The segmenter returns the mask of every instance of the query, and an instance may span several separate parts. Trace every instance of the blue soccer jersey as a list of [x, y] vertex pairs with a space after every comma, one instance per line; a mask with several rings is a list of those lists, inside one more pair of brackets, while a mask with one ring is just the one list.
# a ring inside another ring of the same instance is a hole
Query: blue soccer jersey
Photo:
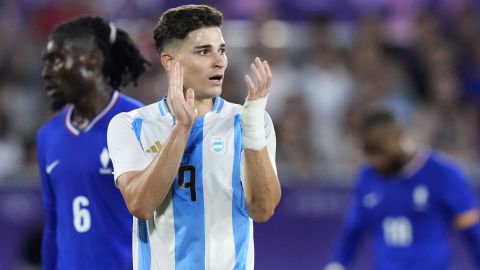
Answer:
[[377, 173], [371, 166], [367, 166], [360, 171], [350, 210], [347, 215], [342, 233], [333, 254], [333, 260], [345, 264], [350, 261], [361, 235], [366, 232], [370, 232], [373, 236], [375, 267], [380, 270], [411, 270], [448, 269], [451, 257], [451, 248], [448, 241], [448, 234], [452, 227], [454, 219], [457, 215], [476, 208], [475, 195], [466, 178], [458, 167], [441, 155], [430, 151], [420, 151], [402, 174], [392, 177], [386, 177]]
[[127, 209], [121, 194], [113, 183], [112, 167], [107, 149], [107, 127], [112, 117], [119, 113], [132, 110], [142, 105], [137, 101], [115, 91], [107, 107], [93, 119], [85, 129], [80, 131], [73, 126], [71, 122], [73, 106], [68, 106], [56, 115], [41, 128], [37, 136], [37, 149], [46, 217], [46, 224], [42, 252], [43, 265], [45, 269], [132, 269], [131, 243], [132, 217]]
[[[171, 187], [170, 192], [148, 220], [134, 218], [133, 233], [133, 253], [134, 269], [143, 270], [169, 270], [238, 269], [251, 270], [254, 266], [253, 223], [248, 213], [242, 185], [243, 148], [241, 138], [242, 134], [240, 120], [242, 106], [225, 101], [217, 96], [210, 112], [200, 117], [193, 126], [183, 156], [178, 174]], [[145, 169], [157, 155], [173, 129], [175, 121], [164, 98], [160, 102], [126, 113], [119, 114], [111, 121], [108, 131], [108, 144], [114, 167], [115, 178], [129, 171], [137, 171]], [[272, 121], [265, 112], [265, 131], [269, 156], [275, 170], [275, 135]]]

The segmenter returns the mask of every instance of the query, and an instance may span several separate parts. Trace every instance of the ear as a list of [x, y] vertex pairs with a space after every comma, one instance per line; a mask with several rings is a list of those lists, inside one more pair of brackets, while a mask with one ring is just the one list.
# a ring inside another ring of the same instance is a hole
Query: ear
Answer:
[[172, 60], [174, 59], [172, 55], [170, 53], [166, 52], [162, 52], [159, 57], [160, 57], [160, 61], [165, 70], [170, 71], [172, 67]]
[[399, 128], [395, 126], [391, 131], [392, 132], [391, 135], [392, 136], [391, 138], [395, 140], [400, 144], [402, 144], [402, 143], [405, 138], [405, 134], [402, 129]]
[[104, 59], [103, 53], [99, 50], [96, 49], [88, 53], [87, 64], [91, 67], [100, 67], [100, 69], [103, 67]]
[[399, 146], [398, 145], [402, 146], [403, 136], [403, 132], [397, 127], [391, 127], [391, 129], [387, 129], [385, 133], [384, 134], [385, 139], [388, 141], [390, 141], [390, 143], [393, 147], [393, 145]]

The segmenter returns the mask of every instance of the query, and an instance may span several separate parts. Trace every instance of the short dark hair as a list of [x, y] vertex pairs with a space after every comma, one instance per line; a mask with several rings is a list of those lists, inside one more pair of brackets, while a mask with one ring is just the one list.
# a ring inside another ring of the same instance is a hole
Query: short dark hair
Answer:
[[394, 113], [390, 109], [382, 107], [377, 107], [373, 108], [369, 108], [364, 112], [363, 112], [360, 120], [359, 131], [360, 134], [364, 134], [372, 129], [379, 127], [390, 126], [398, 126], [398, 122]]
[[148, 60], [144, 58], [129, 36], [127, 32], [115, 26], [116, 36], [114, 40], [110, 42], [110, 33], [112, 30], [109, 22], [98, 16], [85, 16], [66, 21], [56, 27], [51, 36], [61, 36], [67, 39], [73, 40], [88, 37], [93, 37], [95, 43], [104, 56], [104, 61], [102, 71], [103, 75], [106, 79], [108, 84], [117, 91], [119, 87], [128, 85], [132, 81], [135, 85], [139, 76], [145, 72], [150, 64]]
[[204, 27], [220, 27], [223, 22], [223, 16], [221, 12], [211, 6], [205, 5], [183, 5], [178, 7], [169, 9], [161, 15], [154, 29], [154, 38], [157, 52], [160, 53], [169, 42], [176, 40], [183, 40], [191, 32]]

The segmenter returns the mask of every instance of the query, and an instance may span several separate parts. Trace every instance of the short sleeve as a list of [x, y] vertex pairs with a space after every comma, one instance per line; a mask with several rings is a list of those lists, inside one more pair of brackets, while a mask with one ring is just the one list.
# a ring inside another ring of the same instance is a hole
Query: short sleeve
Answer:
[[448, 170], [445, 174], [443, 185], [439, 188], [441, 189], [442, 199], [443, 202], [449, 210], [453, 217], [465, 212], [473, 209], [477, 207], [475, 195], [473, 189], [464, 173], [458, 168], [448, 168]]
[[109, 124], [107, 134], [107, 141], [109, 154], [113, 164], [115, 184], [119, 176], [127, 172], [134, 171], [139, 171], [145, 169], [150, 162], [146, 157], [141, 142], [141, 128], [142, 119], [139, 117], [134, 117], [127, 113], [121, 113], [112, 118]]

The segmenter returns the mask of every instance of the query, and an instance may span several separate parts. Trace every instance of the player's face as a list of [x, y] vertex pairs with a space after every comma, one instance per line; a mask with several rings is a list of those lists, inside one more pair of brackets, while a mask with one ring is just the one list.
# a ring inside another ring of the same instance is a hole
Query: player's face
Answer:
[[401, 145], [402, 136], [401, 132], [395, 129], [385, 127], [384, 129], [379, 127], [371, 130], [362, 135], [362, 141], [363, 151], [368, 160], [376, 170], [385, 175], [396, 175], [401, 171], [405, 164], [405, 160]]
[[225, 70], [228, 64], [227, 57], [225, 53], [225, 43], [220, 27], [206, 27], [190, 32], [183, 41], [177, 55], [179, 63], [184, 67], [184, 89], [192, 88], [195, 92], [195, 97], [197, 100], [208, 99], [221, 95]]
[[55, 112], [68, 103], [77, 103], [86, 92], [90, 89], [89, 85], [94, 78], [92, 71], [87, 62], [89, 47], [91, 47], [86, 40], [78, 40], [74, 41], [57, 36], [52, 36], [48, 41], [42, 57], [43, 63], [42, 76], [45, 82], [46, 93], [52, 100], [52, 108]]

